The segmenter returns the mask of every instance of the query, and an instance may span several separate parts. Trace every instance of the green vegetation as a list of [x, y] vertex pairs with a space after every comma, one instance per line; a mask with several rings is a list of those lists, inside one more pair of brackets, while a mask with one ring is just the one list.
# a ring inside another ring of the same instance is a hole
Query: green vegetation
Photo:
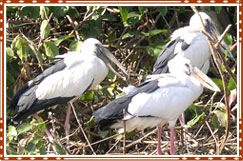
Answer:
[[[45, 7], [31, 6], [20, 7], [8, 6], [7, 11], [7, 47], [6, 51], [7, 99], [7, 106], [17, 90], [23, 85], [54, 63], [54, 56], [71, 51], [79, 51], [83, 40], [90, 37], [97, 37], [124, 65], [131, 76], [128, 84], [138, 85], [152, 70], [153, 65], [158, 55], [168, 41], [171, 33], [179, 27], [187, 25], [193, 12], [190, 7], [167, 7], [125, 6], [119, 7], [89, 6], [85, 7], [77, 6], [64, 6], [60, 7], [52, 6]], [[20, 155], [73, 154], [71, 155], [93, 154], [88, 145], [87, 141], [84, 137], [73, 114], [71, 118], [71, 128], [70, 145], [66, 144], [64, 124], [66, 104], [54, 106], [40, 113], [40, 120], [35, 120], [30, 116], [22, 122], [19, 126], [15, 127], [9, 118], [7, 125], [6, 145], [7, 154]], [[186, 111], [187, 130], [192, 139], [189, 143], [183, 145], [179, 138], [181, 133], [180, 128], [177, 129], [177, 138], [176, 147], [178, 154], [201, 154], [208, 155], [215, 154], [224, 135], [227, 116], [222, 92], [213, 97], [211, 92], [207, 91]], [[75, 101], [75, 108], [79, 119], [91, 144], [96, 143], [92, 146], [96, 154], [122, 154], [122, 136], [112, 137], [100, 143], [95, 142], [116, 134], [116, 131], [100, 131], [94, 121], [92, 115], [92, 111], [97, 109], [123, 94], [122, 89], [126, 84], [111, 73], [107, 77], [99, 86], [96, 91], [89, 91], [82, 95], [79, 101]], [[200, 9], [209, 12], [218, 20], [216, 24], [221, 33], [230, 22], [233, 26], [230, 32], [224, 40], [230, 48], [237, 40], [237, 17], [237, 7], [200, 7]], [[229, 155], [237, 154], [237, 114], [236, 101], [231, 106], [229, 137], [224, 149], [220, 154]], [[127, 148], [127, 154], [155, 154], [156, 145], [152, 142], [157, 140], [155, 131], [135, 145]], [[229, 57], [227, 51], [225, 55], [226, 60], [234, 75], [237, 75], [237, 56], [236, 49], [232, 52], [233, 58]], [[221, 66], [227, 79], [227, 90], [232, 98], [236, 88], [235, 83]], [[143, 136], [143, 132], [138, 131], [127, 134], [127, 145]], [[222, 90], [222, 80], [213, 67], [209, 74]], [[169, 131], [165, 126], [163, 144], [168, 143]], [[53, 138], [46, 137], [45, 128], [50, 131]], [[168, 146], [164, 146], [162, 150], [165, 155], [169, 153]], [[8, 115], [14, 115], [13, 111], [7, 111]], [[144, 131], [146, 133], [152, 131], [149, 129]], [[222, 19], [221, 14], [227, 15]]]

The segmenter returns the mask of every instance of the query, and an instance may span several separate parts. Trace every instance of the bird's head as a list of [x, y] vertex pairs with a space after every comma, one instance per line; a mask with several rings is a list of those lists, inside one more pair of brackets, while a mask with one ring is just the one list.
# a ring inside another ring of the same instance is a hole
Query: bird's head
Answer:
[[192, 65], [191, 66], [190, 60], [187, 59], [183, 57], [179, 57], [179, 56], [175, 58], [168, 62], [169, 72], [175, 75], [186, 75], [190, 77], [193, 77], [204, 87], [205, 87], [213, 91], [220, 91], [219, 87], [205, 74], [196, 67]]
[[209, 15], [204, 12], [199, 12], [199, 15], [196, 13], [192, 16], [189, 23], [191, 25], [189, 26], [193, 28], [193, 29], [202, 31], [202, 25], [200, 17], [201, 17], [206, 30], [209, 35], [211, 35], [211, 36], [216, 34], [217, 38], [219, 35], [219, 33], [216, 27], [214, 22], [213, 21], [209, 16]]
[[122, 65], [120, 63], [110, 51], [104, 47], [100, 41], [94, 38], [88, 38], [82, 43], [82, 47], [81, 49], [82, 53], [88, 53], [92, 54], [96, 56], [102, 60], [104, 61], [104, 62], [111, 71], [119, 77], [123, 79], [124, 80], [126, 80], [126, 78], [122, 76], [117, 72], [114, 69], [111, 65], [110, 62], [112, 62], [117, 65], [126, 76], [127, 78], [128, 76], [128, 75], [126, 71]]

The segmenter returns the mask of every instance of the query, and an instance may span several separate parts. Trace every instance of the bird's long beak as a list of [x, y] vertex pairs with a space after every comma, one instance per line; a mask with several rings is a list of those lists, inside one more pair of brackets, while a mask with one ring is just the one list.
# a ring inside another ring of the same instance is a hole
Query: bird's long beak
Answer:
[[[208, 33], [212, 38], [214, 42], [215, 43], [219, 41], [217, 40], [219, 40], [221, 36], [219, 32], [216, 27], [216, 25], [212, 22], [208, 23], [205, 27], [206, 27], [206, 30]], [[220, 45], [220, 49], [224, 54], [224, 50], [227, 50], [228, 54], [228, 56], [232, 58], [233, 56], [229, 49], [229, 48], [225, 41], [223, 40]]]
[[112, 66], [108, 60], [106, 63], [107, 67], [116, 75], [122, 79], [126, 81], [126, 77], [128, 78], [128, 74], [125, 69], [122, 65], [114, 56], [108, 49], [104, 48], [103, 49], [103, 53], [106, 57], [120, 68], [125, 75], [127, 76], [125, 77], [122, 76], [116, 71], [115, 70]]
[[218, 86], [205, 74], [198, 69], [199, 68], [193, 67], [192, 70], [192, 74], [202, 85], [203, 86], [213, 91], [215, 91], [219, 92], [220, 90]]
[[217, 42], [220, 36], [220, 34], [215, 25], [213, 22], [209, 22], [211, 23], [207, 23], [206, 27], [205, 25], [206, 31], [210, 34], [208, 35], [212, 36], [213, 40]]

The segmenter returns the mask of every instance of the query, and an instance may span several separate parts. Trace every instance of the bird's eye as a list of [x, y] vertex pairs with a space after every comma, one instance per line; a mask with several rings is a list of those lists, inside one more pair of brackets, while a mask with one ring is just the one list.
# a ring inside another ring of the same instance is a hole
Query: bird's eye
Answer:
[[188, 76], [189, 75], [191, 74], [191, 69], [189, 64], [187, 62], [185, 65], [187, 68], [185, 72]]
[[190, 68], [190, 65], [187, 63], [184, 65], [188, 68]]

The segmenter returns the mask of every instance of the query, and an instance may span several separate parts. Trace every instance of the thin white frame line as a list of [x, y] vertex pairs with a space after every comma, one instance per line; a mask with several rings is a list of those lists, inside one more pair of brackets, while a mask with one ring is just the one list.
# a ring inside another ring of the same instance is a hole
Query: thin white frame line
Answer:
[[[93, 159], [91, 160], [96, 159], [149, 159], [147, 158], [124, 158], [120, 157], [122, 158], [62, 158], [66, 160], [80, 159]], [[148, 158], [151, 159], [165, 159], [174, 160], [178, 160], [181, 158]]]
[[[3, 50], [2, 52], [3, 46], [2, 47], [3, 43], [1, 40], [0, 44], [0, 48], [1, 60], [0, 59], [1, 63], [0, 64], [2, 68], [2, 61], [4, 64], [3, 57], [3, 52], [2, 54]], [[3, 84], [2, 82], [3, 80], [2, 76], [3, 74], [1, 71], [1, 82], [0, 80], [1, 84], [1, 88], [0, 89], [1, 89], [1, 93], [0, 97], [1, 101], [0, 101], [2, 105], [3, 101], [2, 103], [3, 99], [2, 97], [3, 97], [2, 89], [3, 89], [2, 83]], [[4, 107], [0, 107], [1, 111], [0, 109], [0, 118], [3, 118], [3, 109], [2, 108]]]
[[[4, 89], [4, 96], [3, 94], [4, 103], [3, 105], [5, 108], [6, 109], [7, 104], [6, 99], [7, 98], [6, 95], [7, 95], [6, 88], [6, 82], [7, 84], [6, 78], [7, 80], [6, 75], [7, 70], [6, 65], [6, 57], [5, 55], [4, 60], [2, 60], [3, 65], [2, 63], [2, 65], [4, 69], [4, 74], [2, 79], [4, 79], [1, 81], [4, 81], [3, 87]], [[4, 27], [3, 26], [4, 30], [4, 35], [6, 35], [6, 17], [5, 19], [6, 15], [6, 6], [8, 6], [4, 4], [3, 17], [4, 15], [3, 19]], [[4, 118], [3, 123], [4, 121], [4, 134], [7, 134], [7, 124], [6, 117]], [[6, 53], [6, 47], [7, 49], [6, 42], [6, 38], [2, 39], [5, 41], [3, 41], [4, 49], [4, 53]], [[4, 154], [2, 154], [6, 157], [8, 157], [6, 152], [6, 148], [4, 148]], [[6, 142], [6, 137], [4, 137], [4, 145], [8, 145], [6, 144], [7, 140]], [[6, 116], [6, 112], [6, 110], [5, 109], [3, 114], [5, 116]]]
[[[155, 2], [162, 3], [160, 2], [169, 3], [180, 3], [183, 1], [109, 1], [112, 2], [119, 2], [117, 3], [122, 2], [129, 2], [127, 3], [133, 2], [131, 3], [135, 2], [137, 3], [144, 2], [149, 2], [147, 3], [151, 2]], [[64, 1], [67, 3], [81, 3], [79, 2], [83, 3], [87, 2], [86, 3], [88, 2], [89, 4], [90, 2], [95, 3], [104, 2], [108, 2], [106, 1]]]
[[[62, 4], [58, 3], [26, 3], [22, 4], [16, 3], [4, 3], [4, 13], [3, 11], [4, 17], [4, 24], [7, 24], [6, 23], [6, 7], [9, 6], [53, 6], [57, 4], [60, 6], [79, 6], [81, 5], [77, 3], [78, 4], [65, 3], [68, 1], [63, 0], [61, 1], [66, 2]], [[171, 3], [173, 4], [167, 6], [221, 6], [233, 6], [237, 7], [237, 13], [239, 13], [239, 3], [219, 3], [215, 4], [209, 3], [203, 3], [199, 4], [195, 3], [186, 4], [188, 3], [179, 4]], [[185, 158], [192, 157], [199, 157], [204, 158], [211, 157], [213, 158], [218, 157], [222, 157], [222, 155], [203, 155], [204, 156], [198, 155], [181, 155], [182, 159], [184, 156]], [[4, 82], [4, 107], [6, 107], [6, 72], [4, 72], [3, 78], [2, 78]], [[90, 6], [94, 5], [101, 6], [105, 4], [88, 4], [90, 2], [95, 2], [93, 1], [75, 1], [76, 2], [84, 2], [81, 6]], [[43, 156], [39, 155], [17, 155], [18, 156], [21, 157], [28, 157], [43, 158]], [[150, 4], [139, 4], [141, 1], [131, 1], [132, 2], [137, 2], [137, 4], [130, 4], [128, 5], [135, 6], [147, 6]], [[225, 157], [233, 157], [237, 158], [240, 157], [238, 149], [237, 154], [231, 155], [223, 155]], [[133, 159], [144, 159], [138, 157], [144, 157], [144, 155], [138, 155], [136, 156], [132, 155], [125, 155], [128, 157], [136, 157]], [[67, 157], [67, 155], [45, 155], [48, 157]], [[6, 153], [6, 147], [4, 150], [4, 155], [6, 158], [11, 157], [16, 157], [16, 156], [16, 155], [8, 155]], [[158, 158], [158, 156], [148, 156], [149, 159], [161, 159], [163, 158]], [[2, 61], [3, 61], [4, 65], [4, 69], [6, 70], [6, 55]], [[97, 158], [92, 155], [85, 155], [85, 157], [89, 157], [89, 156], [94, 157], [89, 159], [102, 159], [104, 158]], [[4, 132], [6, 135], [6, 127], [7, 127], [5, 119], [4, 120]], [[110, 159], [109, 156], [116, 157], [113, 155], [109, 155], [105, 156], [101, 155], [101, 157], [106, 157], [105, 159]], [[115, 5], [123, 6], [127, 4], [110, 4], [110, 6], [117, 6]], [[4, 39], [4, 53], [6, 53], [5, 48], [6, 50], [6, 39]], [[239, 141], [239, 120], [236, 121], [238, 121], [237, 126], [238, 124], [238, 143]], [[241, 60], [237, 60], [237, 64], [239, 63], [240, 70], [241, 68]], [[148, 2], [146, 3], [153, 2], [161, 2], [159, 1], [143, 1], [141, 2]], [[125, 159], [122, 157], [117, 156], [117, 158], [111, 158], [114, 159]], [[4, 25], [4, 35], [6, 35], [6, 26]], [[239, 71], [239, 80], [241, 83], [241, 75]], [[4, 145], [6, 145], [6, 137], [4, 137]], [[241, 42], [240, 47], [236, 49], [241, 51]], [[155, 6], [159, 4], [157, 4], [152, 4], [149, 6]], [[239, 32], [237, 32], [237, 38], [239, 38]], [[4, 110], [4, 116], [6, 116], [6, 110]], [[239, 31], [239, 22], [238, 24], [237, 31]], [[121, 2], [131, 2], [129, 1], [118, 1]], [[241, 96], [241, 93], [239, 89], [239, 96]], [[241, 105], [240, 98], [239, 99], [239, 105], [240, 105]], [[113, 1], [107, 1], [109, 6], [109, 2], [113, 3], [111, 2]], [[159, 5], [163, 6], [166, 4], [160, 4]], [[241, 58], [241, 54], [242, 53], [238, 52], [236, 53], [240, 53], [240, 58]], [[84, 156], [82, 155], [78, 155], [77, 157]], [[165, 155], [165, 157], [169, 157], [169, 155]], [[95, 1], [96, 2], [104, 2], [102, 1]], [[239, 19], [239, 14], [237, 14], [238, 16], [238, 21]], [[239, 106], [239, 107], [241, 111], [241, 106]], [[89, 158], [81, 158], [83, 159], [87, 159]], [[241, 119], [241, 114], [239, 118]], [[1, 57], [2, 59], [2, 55], [1, 53]], [[239, 147], [239, 143], [237, 146]]]
[[[238, 55], [236, 63], [237, 67], [237, 83], [238, 81], [236, 88], [236, 93], [237, 99], [236, 97], [237, 104], [240, 109], [241, 105], [240, 107], [241, 104], [241, 98], [240, 100], [241, 93], [241, 89], [239, 87], [241, 86], [239, 82], [241, 82], [241, 75], [240, 71], [241, 67], [241, 54], [239, 54], [239, 57]], [[240, 124], [239, 124], [241, 117], [241, 109], [237, 110], [237, 118], [240, 118], [237, 121], [237, 149], [238, 147], [237, 152], [238, 157], [239, 156], [239, 152], [240, 142], [239, 143], [240, 134], [239, 136]], [[237, 44], [239, 44], [239, 39], [240, 35], [239, 28], [239, 23], [237, 23], [237, 32], [238, 30], [237, 35]], [[241, 12], [240, 11], [239, 5], [237, 5], [237, 13]], [[237, 22], [239, 22], [240, 16], [241, 15], [237, 14]], [[239, 53], [241, 46], [240, 44], [240, 47], [237, 47], [237, 52], [235, 53]]]
[[[214, 4], [212, 5], [211, 3], [205, 4], [201, 3], [203, 4], [198, 5], [194, 3], [195, 4], [185, 4], [187, 3], [179, 4], [175, 3], [170, 5], [171, 4], [154, 4], [156, 3], [149, 4], [150, 1], [148, 1], [148, 3], [144, 4], [139, 1], [140, 3], [138, 4], [124, 4], [126, 3], [118, 4], [108, 4], [106, 5], [113, 6], [124, 6], [128, 5], [133, 6], [159, 6], [157, 5], [164, 6], [210, 6], [228, 6], [237, 7], [240, 5], [235, 3], [231, 3], [225, 4], [226, 3], [218, 4]], [[57, 3], [46, 3], [48, 4], [43, 3], [39, 4], [35, 3], [24, 3], [25, 6], [55, 6], [57, 4], [60, 6], [68, 6], [66, 5], [73, 6], [93, 6], [95, 5], [100, 6], [104, 6], [104, 4], [101, 4], [97, 2], [97, 4], [93, 3], [93, 4], [88, 3], [93, 1], [85, 1], [85, 2], [81, 4], [79, 3], [62, 3], [64, 4]], [[23, 6], [23, 4], [15, 3], [7, 3], [9, 4], [4, 4], [5, 8], [7, 6]], [[145, 1], [143, 2], [147, 2], [147, 1]], [[157, 1], [155, 2], [160, 2], [158, 1]], [[124, 2], [123, 0], [122, 2]]]
[[[241, 65], [241, 41], [239, 44], [239, 62], [240, 60], [239, 67], [240, 65], [239, 70], [239, 74], [238, 72], [239, 76], [239, 83], [238, 81], [239, 85], [241, 81], [241, 71], [240, 73]], [[239, 118], [240, 120], [242, 116], [241, 111], [241, 103], [240, 99], [241, 95], [241, 89], [237, 89], [239, 90], [239, 116], [240, 114]], [[241, 85], [240, 86], [241, 88]]]

